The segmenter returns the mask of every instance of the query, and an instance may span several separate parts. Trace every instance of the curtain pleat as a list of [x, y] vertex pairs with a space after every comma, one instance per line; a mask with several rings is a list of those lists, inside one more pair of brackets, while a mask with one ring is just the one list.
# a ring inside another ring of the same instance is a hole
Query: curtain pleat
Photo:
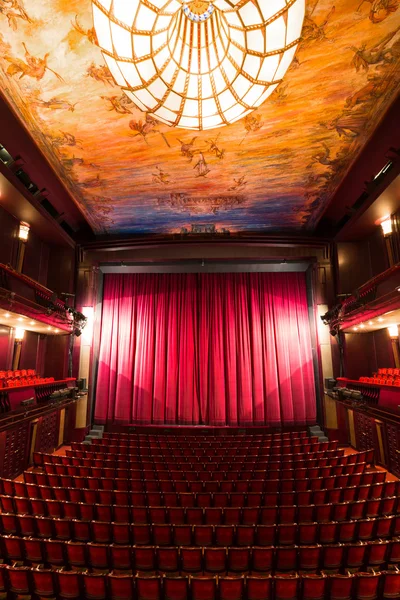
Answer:
[[302, 425], [316, 422], [316, 408], [312, 354], [305, 277], [303, 273], [242, 273], [238, 274], [110, 274], [105, 276], [95, 414], [96, 422], [103, 423], [246, 425]]

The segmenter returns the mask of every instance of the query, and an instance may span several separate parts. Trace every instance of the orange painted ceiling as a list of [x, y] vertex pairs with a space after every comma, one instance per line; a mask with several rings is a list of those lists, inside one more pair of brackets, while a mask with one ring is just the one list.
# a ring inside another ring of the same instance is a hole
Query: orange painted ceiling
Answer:
[[138, 234], [143, 233], [210, 233], [225, 236], [239, 232], [312, 232], [329, 202], [390, 106], [398, 96], [400, 81], [400, 0], [312, 0], [308, 1], [301, 42], [290, 70], [273, 94], [262, 106], [242, 120], [221, 129], [198, 132], [169, 128], [137, 109], [113, 82], [96, 43], [89, 0], [24, 0], [0, 0], [0, 87], [4, 96], [28, 130], [96, 233]]

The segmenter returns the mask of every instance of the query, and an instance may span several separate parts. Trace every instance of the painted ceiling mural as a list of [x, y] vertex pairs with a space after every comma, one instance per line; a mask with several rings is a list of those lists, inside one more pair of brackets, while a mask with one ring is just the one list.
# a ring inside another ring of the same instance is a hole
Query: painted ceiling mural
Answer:
[[168, 127], [136, 108], [115, 84], [105, 64], [94, 33], [90, 0], [0, 0], [0, 85], [2, 91], [84, 213], [96, 233], [177, 233], [183, 235], [202, 233], [226, 235], [242, 232], [312, 231], [324, 208], [362, 148], [399, 92], [400, 84], [400, 0], [308, 0], [301, 41], [294, 60], [283, 81], [261, 107], [240, 121], [219, 129], [197, 132]]

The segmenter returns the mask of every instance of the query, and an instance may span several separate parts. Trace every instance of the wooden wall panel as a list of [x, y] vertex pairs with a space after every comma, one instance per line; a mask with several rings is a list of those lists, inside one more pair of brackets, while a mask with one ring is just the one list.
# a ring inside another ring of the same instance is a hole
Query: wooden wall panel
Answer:
[[59, 431], [60, 411], [55, 411], [40, 418], [39, 417], [36, 439], [35, 451], [40, 452], [53, 452], [58, 445]]
[[75, 289], [75, 251], [71, 248], [50, 247], [50, 250], [48, 264], [47, 287], [59, 294], [63, 292], [68, 293], [74, 293]]
[[374, 431], [374, 420], [368, 416], [358, 411], [353, 411], [356, 442], [356, 448], [361, 451], [371, 449], [369, 448], [374, 448], [375, 444]]
[[345, 333], [344, 364], [345, 377], [352, 379], [360, 379], [358, 378], [376, 371], [377, 367], [375, 348], [374, 333], [369, 333], [362, 334], [354, 333]]
[[390, 423], [385, 423], [386, 437], [386, 445], [388, 460], [388, 467], [391, 472], [398, 477], [400, 477], [400, 427]]
[[368, 241], [369, 247], [369, 255], [371, 274], [372, 278], [388, 269], [390, 265], [389, 265], [385, 243], [385, 240], [380, 227], [377, 227], [375, 233], [370, 237]]
[[392, 368], [396, 367], [393, 353], [391, 341], [387, 328], [385, 328], [374, 332], [373, 336], [374, 340], [375, 351], [376, 359], [376, 368]]
[[43, 375], [46, 377], [53, 377], [57, 380], [61, 380], [66, 378], [68, 373], [68, 361], [69, 339], [69, 335], [56, 335], [47, 337], [44, 364], [44, 370]]
[[0, 472], [2, 477], [9, 478], [13, 478], [23, 471], [27, 464], [29, 441], [30, 423], [22, 423], [3, 433], [2, 435], [0, 457]]
[[39, 334], [30, 331], [26, 331], [25, 334], [24, 339], [22, 343], [20, 360], [19, 367], [21, 369], [36, 369], [39, 337]]
[[29, 277], [42, 284], [47, 285], [47, 266], [49, 254], [49, 249], [31, 230], [26, 246], [22, 272]]
[[18, 243], [16, 236], [17, 232], [18, 221], [1, 207], [0, 208], [0, 262], [4, 264], [10, 264], [15, 266], [15, 262]]
[[371, 278], [371, 272], [369, 256], [369, 248], [367, 243], [357, 242], [342, 242], [337, 244], [337, 252], [338, 274], [337, 278], [338, 288], [337, 293], [342, 294], [351, 293]]
[[12, 354], [13, 341], [10, 327], [0, 325], [0, 370], [6, 370], [11, 368]]

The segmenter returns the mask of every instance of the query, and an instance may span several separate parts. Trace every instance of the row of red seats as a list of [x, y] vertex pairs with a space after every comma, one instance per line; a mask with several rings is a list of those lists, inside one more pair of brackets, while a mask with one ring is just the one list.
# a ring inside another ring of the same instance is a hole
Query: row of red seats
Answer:
[[244, 463], [222, 463], [218, 466], [212, 464], [208, 465], [195, 463], [187, 463], [183, 464], [171, 463], [165, 464], [147, 463], [138, 468], [135, 464], [128, 464], [123, 461], [99, 461], [92, 459], [75, 459], [69, 458], [69, 461], [75, 463], [70, 465], [57, 463], [53, 462], [45, 462], [41, 467], [51, 473], [57, 473], [61, 475], [67, 474], [93, 476], [104, 476], [104, 473], [110, 473], [114, 475], [120, 471], [125, 471], [129, 474], [153, 471], [162, 472], [177, 472], [182, 471], [200, 473], [214, 473], [231, 471], [237, 473], [244, 471], [260, 472], [289, 471], [318, 467], [333, 467], [359, 464], [366, 461], [350, 461], [345, 457], [337, 457], [333, 458], [323, 458], [304, 460], [298, 462], [276, 463], [256, 463], [252, 462]]
[[220, 442], [216, 443], [208, 442], [179, 442], [172, 444], [163, 444], [155, 442], [150, 444], [133, 441], [108, 438], [97, 438], [92, 440], [96, 445], [126, 447], [132, 448], [133, 451], [144, 452], [151, 450], [155, 452], [175, 452], [191, 450], [199, 451], [206, 450], [212, 453], [221, 451], [228, 450], [230, 445], [233, 449], [247, 451], [253, 449], [254, 451], [259, 450], [275, 448], [282, 448], [286, 451], [291, 447], [294, 449], [322, 444], [328, 448], [337, 446], [337, 441], [322, 441], [316, 436], [308, 438], [299, 438], [291, 440], [280, 440], [276, 439], [262, 440], [257, 441], [253, 440], [239, 442], [235, 439], [229, 442]]
[[[38, 498], [74, 502], [83, 502], [95, 504], [154, 506], [197, 506], [205, 508], [211, 507], [246, 506], [281, 506], [346, 502], [393, 496], [397, 496], [399, 489], [399, 481], [360, 485], [354, 485], [350, 487], [342, 486], [302, 491], [280, 491], [282, 492], [241, 490], [230, 492], [185, 491], [181, 492], [171, 491], [134, 491], [104, 490], [100, 489], [100, 480], [88, 480], [89, 484], [88, 488], [80, 488], [76, 486], [56, 488], [50, 485], [31, 483], [16, 482], [11, 489], [14, 493], [0, 492], [8, 496], [18, 496], [22, 498]], [[312, 480], [322, 484], [321, 479]], [[190, 494], [194, 499], [189, 498], [186, 494]]]
[[75, 485], [71, 488], [63, 487], [66, 492], [56, 499], [53, 486], [45, 486], [20, 482], [14, 483], [14, 495], [24, 498], [39, 499], [48, 499], [65, 501], [123, 505], [146, 506], [175, 506], [208, 508], [213, 507], [226, 507], [280, 506], [347, 502], [386, 497], [398, 495], [399, 481], [390, 481], [369, 485], [300, 491], [265, 492], [247, 491], [225, 492], [188, 492], [130, 491], [106, 490], [106, 494], [102, 494], [103, 490], [94, 486], [101, 481], [94, 479], [93, 483], [89, 480], [90, 486], [82, 488]]
[[24, 537], [37, 537], [45, 539], [57, 539], [123, 545], [166, 545], [191, 546], [197, 539], [204, 546], [207, 539], [211, 544], [226, 546], [239, 539], [249, 545], [249, 540], [255, 540], [255, 545], [262, 546], [297, 544], [301, 545], [312, 544], [327, 544], [360, 540], [389, 539], [400, 534], [400, 515], [393, 515], [352, 521], [317, 523], [292, 523], [277, 525], [223, 525], [207, 526], [176, 523], [172, 525], [156, 524], [137, 524], [81, 520], [71, 518], [67, 519], [34, 516], [25, 514], [19, 515], [8, 513], [0, 513], [1, 533], [5, 535], [18, 535]]
[[318, 438], [310, 438], [312, 441], [303, 441], [299, 440], [297, 444], [282, 444], [273, 441], [269, 442], [261, 442], [258, 444], [251, 443], [239, 445], [232, 444], [232, 448], [226, 447], [216, 448], [193, 444], [186, 447], [153, 448], [150, 446], [145, 446], [141, 447], [133, 444], [125, 443], [113, 443], [113, 440], [102, 440], [100, 438], [92, 441], [91, 447], [103, 452], [109, 449], [115, 452], [127, 452], [138, 455], [159, 454], [174, 455], [195, 453], [197, 454], [218, 455], [230, 450], [235, 454], [250, 454], [257, 455], [261, 453], [267, 454], [272, 453], [278, 454], [283, 453], [290, 454], [297, 451], [304, 452], [320, 450], [337, 449], [338, 442], [320, 442]]
[[0, 495], [1, 510], [8, 513], [51, 516], [62, 518], [81, 518], [85, 520], [96, 520], [139, 523], [162, 522], [201, 524], [230, 524], [243, 523], [244, 517], [246, 523], [267, 525], [279, 523], [343, 521], [395, 514], [399, 506], [398, 496], [332, 504], [275, 506], [255, 506], [245, 507], [243, 502], [234, 507], [214, 508], [171, 506], [162, 507], [156, 506], [87, 504], [80, 502], [63, 502], [56, 500], [34, 499]]
[[360, 377], [359, 380], [360, 382], [377, 384], [380, 385], [385, 385], [400, 386], [400, 377], [386, 376], [382, 375], [384, 376], [376, 377]]
[[[302, 493], [300, 504], [310, 502], [308, 494], [318, 491], [353, 488], [357, 486], [362, 487], [386, 483], [386, 471], [363, 472], [363, 473], [297, 480], [291, 479], [274, 480], [198, 481], [144, 480], [131, 480], [131, 491], [135, 492], [188, 493], [199, 493], [206, 492], [214, 494], [240, 492], [245, 493], [254, 492], [279, 495], [294, 492], [298, 494]], [[97, 490], [100, 503], [116, 504], [131, 504], [127, 491], [109, 489], [109, 484], [102, 488], [104, 478], [94, 477], [84, 478], [66, 475], [55, 475], [30, 471], [24, 473], [24, 482], [5, 479], [0, 479], [0, 493], [11, 495], [71, 500], [67, 494], [74, 494], [74, 501], [77, 501], [74, 489], [84, 489]], [[397, 482], [387, 482], [387, 488], [392, 487], [397, 494]], [[37, 495], [35, 489], [28, 484], [41, 486], [43, 493]], [[288, 504], [277, 499], [272, 504]], [[59, 488], [69, 490], [64, 493]], [[365, 493], [361, 489], [359, 494]]]
[[296, 571], [337, 571], [347, 569], [385, 568], [400, 561], [400, 540], [383, 540], [350, 544], [276, 547], [205, 547], [109, 546], [105, 544], [65, 542], [61, 541], [50, 542], [33, 538], [27, 539], [14, 536], [1, 536], [0, 543], [3, 559], [10, 562], [15, 561], [28, 563], [37, 562], [48, 567], [63, 566], [70, 568], [86, 568], [107, 571], [116, 570], [120, 571], [186, 574], [227, 574], [274, 573]]
[[0, 389], [5, 388], [12, 388], [25, 386], [30, 385], [34, 385], [54, 382], [54, 377], [47, 377], [45, 378], [37, 376], [32, 377], [24, 377], [8, 379], [0, 379]]
[[279, 469], [241, 470], [232, 469], [228, 471], [214, 470], [195, 471], [185, 470], [145, 469], [141, 470], [82, 467], [48, 464], [43, 465], [44, 472], [49, 475], [67, 475], [84, 478], [99, 477], [103, 479], [103, 488], [106, 480], [114, 480], [123, 486], [119, 489], [131, 489], [134, 481], [145, 479], [170, 480], [175, 482], [182, 481], [198, 481], [203, 482], [207, 480], [221, 481], [256, 480], [298, 479], [312, 479], [320, 477], [324, 477], [362, 473], [366, 467], [366, 463], [339, 465], [318, 466], [319, 460], [317, 464], [313, 463], [308, 467], [300, 467], [288, 469], [284, 468]]
[[[327, 450], [322, 449], [291, 454], [279, 454], [266, 451], [259, 455], [250, 455], [244, 456], [227, 452], [223, 455], [219, 456], [211, 456], [208, 454], [201, 455], [197, 453], [181, 455], [177, 455], [153, 454], [145, 457], [128, 454], [120, 454], [113, 456], [113, 460], [124, 460], [132, 463], [145, 464], [150, 462], [157, 463], [167, 463], [171, 461], [182, 463], [195, 463], [216, 464], [237, 461], [242, 463], [247, 462], [251, 462], [256, 463], [261, 462], [265, 463], [278, 462], [276, 463], [299, 461], [306, 459], [307, 457], [314, 458], [318, 458], [340, 456], [344, 456], [344, 450], [333, 449]], [[64, 458], [70, 457], [74, 458], [78, 457], [82, 459], [105, 458], [109, 459], [109, 452], [86, 452], [81, 454], [74, 450], [70, 451], [68, 450]]]
[[396, 569], [379, 572], [332, 574], [284, 574], [263, 577], [253, 576], [193, 576], [181, 577], [108, 574], [72, 571], [57, 569], [51, 570], [12, 566], [0, 565], [0, 591], [9, 590], [22, 596], [80, 600], [183, 600], [356, 600], [376, 599], [391, 600], [400, 596], [400, 572]]
[[[236, 432], [228, 434], [223, 431], [211, 432], [207, 432], [203, 431], [199, 434], [197, 428], [192, 429], [193, 433], [188, 434], [186, 430], [179, 426], [174, 433], [168, 432], [147, 433], [139, 432], [103, 432], [103, 437], [121, 440], [126, 440], [157, 441], [161, 442], [168, 441], [216, 441], [214, 442], [223, 441], [228, 442], [237, 440], [241, 441], [245, 440], [274, 439], [293, 439], [309, 437], [308, 431], [304, 430], [298, 431], [254, 433], [240, 433]], [[177, 433], [178, 431], [184, 433]]]
[[[219, 468], [230, 467], [236, 464], [245, 468], [260, 465], [260, 468], [268, 468], [268, 466], [295, 466], [309, 460], [331, 459], [344, 457], [344, 452], [340, 450], [329, 450], [325, 451], [283, 455], [274, 455], [258, 457], [222, 457], [206, 461], [202, 456], [170, 457], [151, 457], [151, 459], [138, 459], [134, 458], [129, 455], [118, 455], [110, 459], [109, 455], [105, 454], [95, 453], [85, 455], [81, 455], [75, 451], [68, 451], [68, 455], [61, 457], [63, 461], [49, 461], [55, 464], [71, 465], [75, 464], [92, 465], [93, 461], [116, 462], [124, 462], [130, 469], [141, 469], [153, 465], [161, 466], [164, 465], [174, 465], [175, 469], [181, 467], [187, 469], [191, 466], [203, 468]], [[358, 460], [358, 454], [349, 456], [354, 456], [353, 462], [364, 462]]]
[[396, 368], [379, 368], [377, 372], [373, 373], [372, 377], [360, 377], [358, 381], [363, 382], [380, 384], [400, 386], [400, 369]]
[[1, 371], [0, 369], [0, 380], [7, 379], [25, 377], [29, 377], [36, 376], [36, 370], [32, 369], [23, 369], [21, 370], [9, 370]]

